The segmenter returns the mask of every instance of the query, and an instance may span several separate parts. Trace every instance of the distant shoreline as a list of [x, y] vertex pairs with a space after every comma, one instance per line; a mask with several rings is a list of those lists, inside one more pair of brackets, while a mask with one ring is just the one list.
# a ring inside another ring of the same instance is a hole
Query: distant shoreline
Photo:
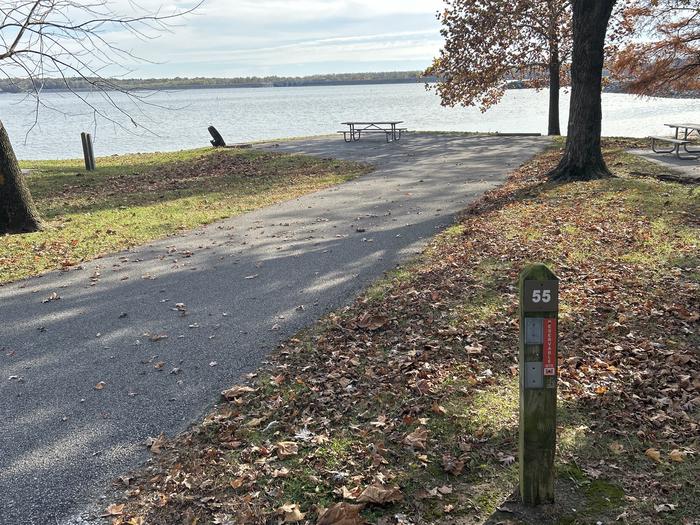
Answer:
[[[219, 85], [195, 84], [185, 84], [165, 87], [130, 86], [124, 89], [131, 91], [176, 91], [204, 89], [271, 88], [294, 87], [313, 87], [336, 86], [371, 85], [402, 84], [416, 84], [437, 83], [435, 79], [398, 79], [394, 80], [369, 80], [347, 81], [321, 82], [285, 83], [262, 83]], [[97, 91], [97, 89], [92, 87], [84, 87], [68, 88], [64, 87], [62, 88], [45, 88], [41, 91], [50, 93], [69, 92], [84, 92]], [[13, 91], [0, 89], [0, 94], [5, 94], [24, 93], [24, 91], [18, 90]], [[106, 91], [116, 91], [113, 89]]]
[[[209, 84], [205, 81], [199, 82], [181, 82], [176, 79], [153, 79], [160, 81], [130, 82], [123, 86], [125, 91], [182, 91], [204, 89], [229, 89], [244, 88], [248, 89], [265, 88], [342, 86], [350, 86], [398, 84], [435, 84], [439, 80], [434, 77], [420, 77], [418, 78], [397, 78], [342, 80], [309, 80], [301, 79], [272, 81], [268, 82], [240, 82], [236, 79], [215, 79], [223, 81]], [[98, 88], [88, 85], [46, 87], [42, 88], [42, 93], [61, 93], [98, 91]], [[700, 92], [684, 92], [653, 96], [657, 98], [691, 99], [695, 98], [700, 99]], [[7, 81], [0, 81], [0, 95], [26, 93], [22, 88], [4, 86]], [[629, 94], [620, 83], [606, 85], [603, 89], [603, 93], [616, 93]], [[533, 88], [526, 82], [516, 80], [508, 83], [506, 89], [516, 90]], [[113, 87], [104, 91], [116, 91]], [[563, 90], [571, 86], [562, 86]]]
[[[400, 84], [434, 84], [440, 80], [436, 77], [423, 77], [419, 71], [369, 73], [320, 75], [305, 77], [282, 77], [210, 78], [123, 79], [119, 80], [83, 79], [78, 78], [62, 79], [45, 79], [41, 92], [46, 93], [87, 92], [100, 90], [113, 91], [120, 89], [127, 91], [176, 91], [206, 89], [263, 88], [344, 86]], [[30, 92], [30, 86], [25, 79], [0, 79], [0, 95]], [[656, 96], [660, 98], [679, 98], [687, 99], [700, 98], [700, 92], [680, 92]], [[602, 91], [608, 93], [628, 93], [620, 82], [607, 84]], [[532, 87], [528, 81], [514, 80], [507, 83], [506, 89], [527, 89]]]
[[[275, 77], [215, 78], [181, 78], [151, 79], [83, 79], [79, 78], [59, 79], [44, 79], [42, 87], [43, 92], [86, 92], [100, 90], [113, 91], [119, 89], [127, 91], [143, 90], [148, 91], [162, 91], [200, 89], [261, 88], [280, 87], [293, 87], [396, 84], [417, 83], [433, 83], [438, 80], [434, 77], [422, 77], [419, 71], [368, 73], [327, 75], [319, 75], [304, 77]], [[31, 90], [31, 86], [26, 79], [0, 79], [0, 93], [23, 93]]]

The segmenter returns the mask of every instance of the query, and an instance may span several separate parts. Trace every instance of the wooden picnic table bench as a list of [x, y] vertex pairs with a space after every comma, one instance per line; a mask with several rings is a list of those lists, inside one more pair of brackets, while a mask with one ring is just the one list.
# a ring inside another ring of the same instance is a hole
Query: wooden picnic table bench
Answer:
[[343, 134], [345, 142], [359, 141], [363, 134], [384, 134], [386, 138], [387, 143], [401, 139], [403, 132], [407, 132], [407, 128], [397, 126], [404, 121], [373, 121], [365, 122], [353, 121], [351, 122], [343, 122], [342, 125], [348, 126], [349, 130], [342, 130], [337, 132]]
[[[678, 124], [665, 124], [665, 126], [675, 129], [674, 137], [651, 136], [649, 137], [652, 141], [652, 150], [656, 153], [674, 153], [680, 160], [694, 160], [698, 158], [694, 153], [700, 153], [700, 150], [688, 149], [688, 145], [693, 143], [688, 137], [693, 133], [700, 135], [700, 124], [684, 123]], [[667, 148], [658, 148], [656, 142], [664, 142], [671, 145]], [[681, 156], [681, 147], [691, 156]]]

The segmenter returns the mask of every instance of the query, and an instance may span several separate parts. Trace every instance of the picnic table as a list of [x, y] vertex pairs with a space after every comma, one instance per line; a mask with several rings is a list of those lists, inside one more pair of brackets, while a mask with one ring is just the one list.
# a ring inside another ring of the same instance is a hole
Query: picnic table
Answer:
[[390, 142], [400, 140], [403, 132], [407, 131], [407, 128], [398, 127], [404, 121], [375, 121], [365, 122], [354, 121], [350, 122], [343, 122], [342, 125], [348, 126], [348, 130], [337, 131], [343, 134], [345, 142], [359, 141], [363, 134], [374, 134], [376, 133], [385, 134], [387, 143]]
[[698, 135], [700, 135], [700, 124], [686, 123], [682, 123], [680, 124], [666, 124], [664, 125], [671, 128], [675, 128], [675, 138], [678, 139], [680, 130], [683, 129], [683, 139], [687, 140], [689, 136], [694, 132]]
[[[675, 130], [673, 138], [668, 137], [652, 136], [652, 150], [656, 153], [675, 153], [678, 158], [684, 160], [694, 160], [698, 158], [697, 156], [681, 156], [680, 148], [682, 147], [686, 153], [692, 154], [696, 153], [700, 153], [700, 150], [692, 150], [688, 149], [688, 145], [692, 143], [689, 137], [694, 133], [700, 136], [700, 124], [688, 123], [673, 123], [664, 125]], [[667, 148], [658, 148], [656, 145], [657, 142], [665, 142], [671, 145]]]

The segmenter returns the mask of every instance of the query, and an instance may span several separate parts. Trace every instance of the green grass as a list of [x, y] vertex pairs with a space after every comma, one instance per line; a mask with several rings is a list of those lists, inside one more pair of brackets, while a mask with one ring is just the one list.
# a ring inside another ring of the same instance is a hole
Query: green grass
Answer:
[[253, 149], [199, 150], [114, 156], [97, 159], [98, 170], [86, 173], [80, 160], [24, 162], [21, 167], [31, 169], [27, 181], [45, 225], [44, 232], [0, 237], [0, 284], [60, 268], [67, 268], [86, 260], [178, 233], [337, 184], [368, 172], [368, 166], [356, 163], [294, 155], [276, 154]]
[[342, 468], [345, 462], [349, 457], [349, 453], [354, 441], [348, 437], [343, 437], [341, 438], [335, 438], [325, 445], [319, 447], [315, 454], [318, 458], [322, 459], [329, 468], [338, 470]]

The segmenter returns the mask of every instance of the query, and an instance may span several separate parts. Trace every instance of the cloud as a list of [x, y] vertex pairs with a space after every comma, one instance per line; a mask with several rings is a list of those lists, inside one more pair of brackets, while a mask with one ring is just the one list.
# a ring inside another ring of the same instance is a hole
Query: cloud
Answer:
[[[143, 42], [124, 32], [109, 35], [120, 45], [158, 64], [131, 63], [132, 76], [215, 76], [277, 74], [310, 74], [326, 72], [329, 68], [349, 72], [380, 68], [396, 69], [415, 69], [427, 66], [440, 47], [441, 39], [435, 13], [443, 7], [442, 0], [230, 0], [207, 0], [195, 13], [177, 21], [169, 32], [160, 34], [158, 38]], [[161, 14], [191, 7], [195, 2], [142, 0], [137, 4], [151, 10], [160, 8]], [[133, 9], [129, 0], [117, 0], [113, 4], [115, 11], [126, 12]]]

